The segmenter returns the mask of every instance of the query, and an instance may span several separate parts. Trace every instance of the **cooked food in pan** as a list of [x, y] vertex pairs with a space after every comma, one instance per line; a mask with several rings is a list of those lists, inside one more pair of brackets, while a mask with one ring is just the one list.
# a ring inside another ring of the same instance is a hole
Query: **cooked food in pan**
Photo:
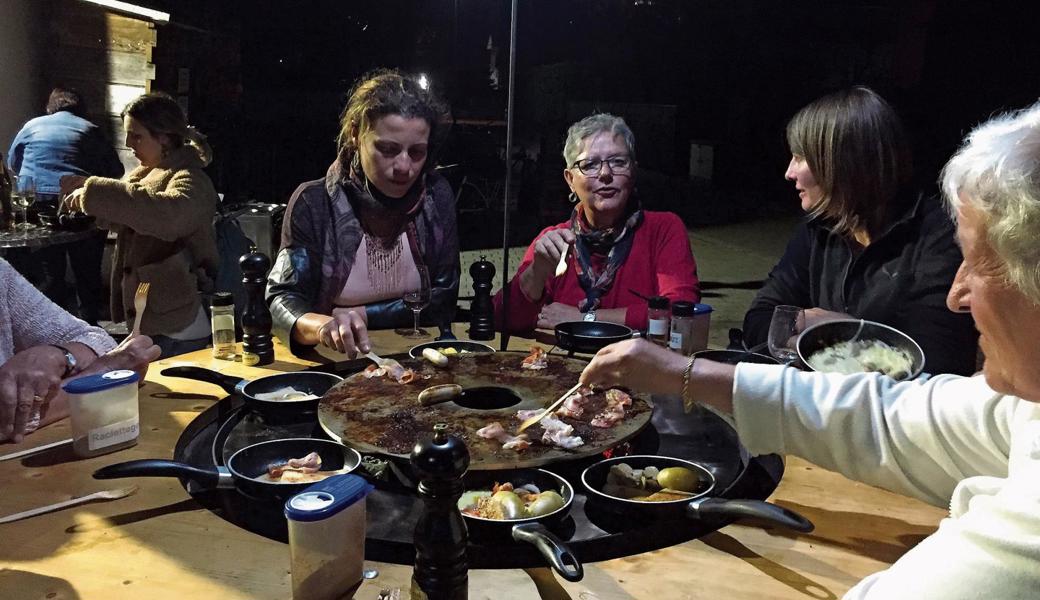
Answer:
[[476, 432], [478, 436], [487, 439], [493, 439], [502, 443], [503, 449], [521, 452], [527, 449], [530, 445], [530, 441], [527, 434], [523, 433], [518, 436], [514, 436], [508, 433], [500, 423], [495, 421], [480, 429]]
[[407, 384], [415, 380], [416, 374], [412, 369], [403, 367], [400, 363], [392, 359], [386, 359], [382, 366], [370, 365], [362, 372], [365, 378], [382, 377], [389, 376], [401, 384]]
[[842, 342], [815, 352], [809, 356], [807, 362], [815, 371], [849, 374], [864, 372], [879, 372], [897, 379], [905, 378], [912, 372], [913, 358], [906, 349], [891, 346], [881, 340], [856, 340]]
[[564, 506], [565, 502], [560, 492], [553, 490], [540, 491], [536, 486], [529, 484], [515, 488], [511, 482], [497, 483], [489, 490], [466, 491], [459, 499], [458, 506], [463, 514], [493, 520], [517, 520], [543, 516], [556, 511]]
[[284, 463], [270, 465], [266, 474], [262, 475], [259, 479], [266, 482], [283, 483], [311, 483], [320, 481], [333, 475], [347, 472], [347, 470], [339, 470], [321, 471], [322, 458], [317, 452], [312, 452], [301, 458], [293, 458]]
[[259, 400], [276, 402], [281, 401], [289, 401], [312, 400], [320, 397], [306, 391], [298, 390], [291, 386], [287, 386], [271, 392], [264, 392], [253, 394], [253, 397]]
[[610, 468], [606, 481], [601, 491], [605, 494], [625, 499], [649, 502], [660, 502], [686, 499], [696, 492], [700, 479], [697, 473], [684, 467], [669, 467], [662, 469], [652, 466], [645, 467], [641, 469], [634, 469], [626, 463], [620, 463]]

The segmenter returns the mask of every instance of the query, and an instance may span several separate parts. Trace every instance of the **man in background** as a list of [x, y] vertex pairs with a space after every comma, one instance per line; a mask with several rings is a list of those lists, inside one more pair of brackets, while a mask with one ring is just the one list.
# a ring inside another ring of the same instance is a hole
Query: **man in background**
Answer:
[[[120, 178], [124, 171], [111, 142], [97, 125], [86, 119], [86, 107], [81, 95], [72, 88], [55, 87], [48, 98], [45, 115], [29, 120], [15, 137], [8, 154], [11, 170], [20, 176], [32, 177], [36, 186], [36, 212], [56, 211], [60, 200], [60, 178], [64, 175], [98, 176]], [[106, 234], [102, 231], [89, 238], [75, 243], [46, 247], [23, 257], [12, 257], [14, 263], [45, 295], [64, 308], [73, 310], [71, 295], [65, 280], [67, 255], [72, 267], [79, 303], [79, 316], [89, 323], [96, 324], [99, 318], [104, 297], [101, 273], [101, 264]]]

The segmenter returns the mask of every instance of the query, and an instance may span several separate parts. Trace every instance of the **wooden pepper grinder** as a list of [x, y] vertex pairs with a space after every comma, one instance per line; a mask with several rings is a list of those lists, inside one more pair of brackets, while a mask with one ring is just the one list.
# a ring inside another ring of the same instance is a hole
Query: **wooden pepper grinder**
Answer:
[[449, 435], [445, 424], [436, 424], [432, 438], [420, 439], [413, 448], [410, 459], [413, 470], [420, 480], [418, 492], [424, 506], [414, 533], [416, 556], [410, 594], [411, 600], [466, 600], [468, 592], [467, 529], [457, 504], [464, 490], [462, 478], [468, 468], [469, 454], [464, 442], [455, 436]]
[[247, 298], [242, 315], [243, 345], [242, 363], [249, 366], [271, 364], [274, 360], [274, 351], [271, 332], [272, 328], [272, 318], [264, 298], [267, 275], [271, 265], [270, 258], [259, 252], [255, 246], [251, 246], [250, 252], [242, 256], [239, 261], [243, 277], [243, 284], [247, 294]]
[[495, 273], [495, 267], [481, 255], [480, 260], [473, 263], [469, 270], [471, 276], [473, 280], [474, 298], [471, 304], [469, 337], [474, 340], [490, 340], [494, 338], [494, 309], [491, 296], [492, 284]]

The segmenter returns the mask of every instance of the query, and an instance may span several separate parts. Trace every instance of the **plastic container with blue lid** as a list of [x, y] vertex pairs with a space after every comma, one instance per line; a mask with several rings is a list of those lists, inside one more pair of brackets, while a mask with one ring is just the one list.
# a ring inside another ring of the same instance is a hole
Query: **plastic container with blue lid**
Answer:
[[138, 373], [128, 370], [118, 370], [77, 378], [64, 384], [63, 389], [68, 395], [74, 452], [80, 457], [91, 457], [115, 451], [136, 445], [139, 436]]
[[375, 488], [359, 476], [350, 474], [332, 476], [310, 486], [286, 502], [284, 512], [288, 522], [293, 598], [318, 600], [342, 598], [359, 584], [362, 578], [366, 529], [365, 498]]

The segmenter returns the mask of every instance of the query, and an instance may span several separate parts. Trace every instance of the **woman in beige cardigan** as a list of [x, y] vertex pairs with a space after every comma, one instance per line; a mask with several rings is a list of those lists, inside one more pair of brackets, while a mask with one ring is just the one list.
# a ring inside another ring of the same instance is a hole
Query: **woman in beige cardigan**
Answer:
[[211, 180], [202, 170], [210, 161], [211, 151], [203, 136], [188, 126], [179, 105], [166, 94], [154, 93], [141, 96], [130, 102], [123, 112], [126, 142], [142, 165], [120, 179], [71, 177], [62, 178], [62, 191], [69, 194], [64, 202], [69, 209], [93, 215], [117, 233], [111, 283], [111, 306], [113, 319], [118, 320], [122, 314], [129, 324], [135, 320], [134, 297], [139, 283], [149, 282], [148, 304], [141, 321], [141, 332], [152, 337], [166, 357], [203, 348], [208, 343], [210, 328], [198, 292], [210, 290], [216, 273], [218, 258], [213, 221], [218, 199]]

